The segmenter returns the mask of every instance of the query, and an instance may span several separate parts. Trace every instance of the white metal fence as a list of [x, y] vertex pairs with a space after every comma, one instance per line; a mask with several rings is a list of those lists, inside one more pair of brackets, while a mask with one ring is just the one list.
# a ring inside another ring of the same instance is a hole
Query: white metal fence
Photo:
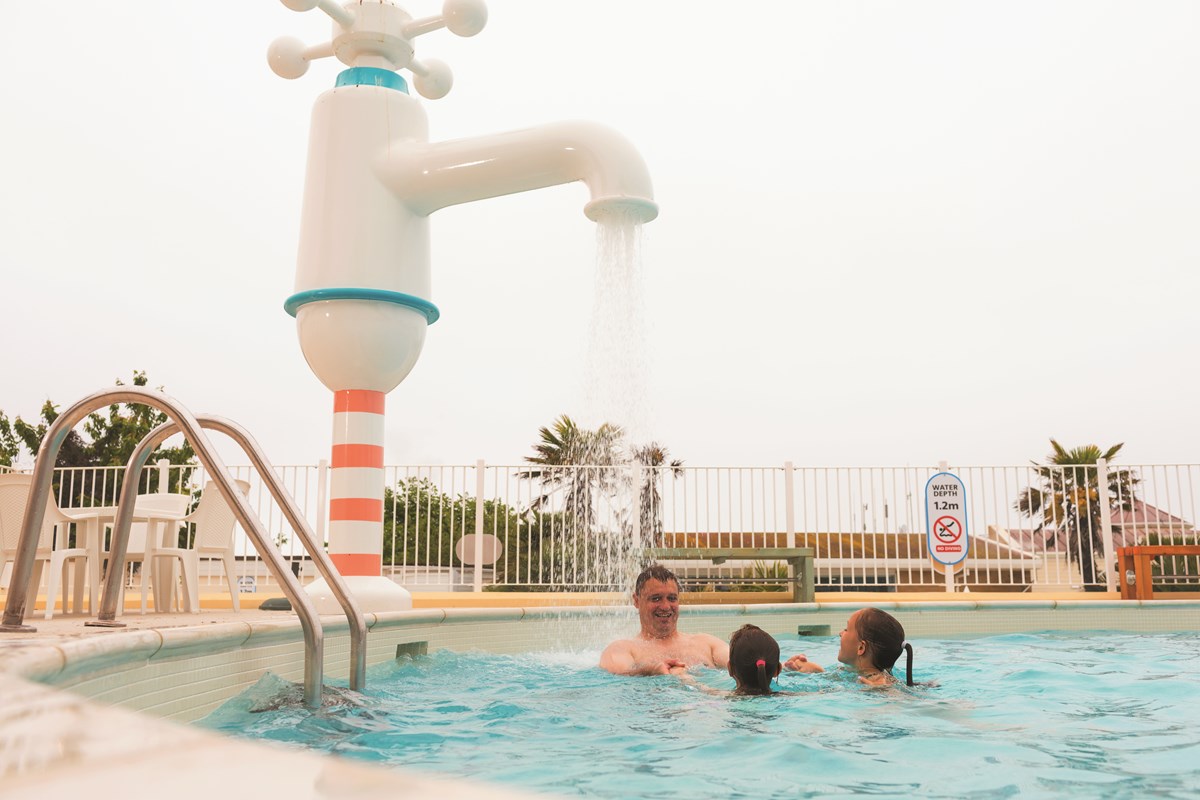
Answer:
[[[1196, 542], [1198, 465], [962, 466], [948, 468], [964, 482], [969, 556], [950, 580], [931, 563], [926, 543], [925, 485], [942, 467], [553, 467], [477, 464], [472, 465], [385, 467], [384, 568], [393, 579], [412, 590], [503, 589], [607, 590], [624, 588], [644, 546], [731, 547], [813, 547], [817, 591], [888, 591], [957, 589], [1026, 591], [1118, 588], [1112, 566], [1116, 547], [1137, 543]], [[750, 591], [780, 588], [787, 576], [780, 564], [748, 560], [715, 566], [704, 561], [671, 564], [689, 589]], [[54, 484], [60, 506], [115, 505], [120, 487], [122, 468], [58, 469]], [[322, 465], [277, 467], [277, 473], [320, 538], [326, 529], [323, 499], [329, 471]], [[237, 466], [230, 471], [251, 483], [250, 501], [285, 556], [292, 557], [305, 576], [312, 575], [294, 532], [251, 468]], [[158, 466], [144, 470], [139, 490], [199, 493], [207, 479], [202, 467]], [[247, 588], [267, 589], [271, 579], [241, 529], [236, 533], [236, 551]], [[1159, 585], [1196, 588], [1200, 566], [1194, 557], [1161, 564]]]

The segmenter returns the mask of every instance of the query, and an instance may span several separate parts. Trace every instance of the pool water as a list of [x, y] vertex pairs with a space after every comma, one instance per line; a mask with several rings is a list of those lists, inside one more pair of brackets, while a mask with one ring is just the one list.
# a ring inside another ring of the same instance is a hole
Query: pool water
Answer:
[[[1069, 633], [1008, 635], [968, 640], [917, 640], [914, 677], [925, 686], [867, 689], [842, 670], [811, 676], [785, 673], [777, 685], [795, 695], [745, 698], [712, 696], [671, 677], [633, 678], [611, 676], [596, 667], [599, 651], [508, 656], [442, 651], [371, 668], [366, 695], [313, 712], [294, 705], [256, 713], [249, 710], [277, 695], [282, 682], [270, 676], [199, 723], [237, 736], [273, 740], [348, 757], [473, 778], [566, 796], [605, 798], [897, 796], [960, 797], [1196, 797], [1200, 787], [1200, 634]], [[804, 652], [828, 668], [836, 666], [837, 637], [780, 640], [784, 653]], [[698, 670], [696, 679], [711, 687], [732, 689], [732, 680], [716, 670]]]

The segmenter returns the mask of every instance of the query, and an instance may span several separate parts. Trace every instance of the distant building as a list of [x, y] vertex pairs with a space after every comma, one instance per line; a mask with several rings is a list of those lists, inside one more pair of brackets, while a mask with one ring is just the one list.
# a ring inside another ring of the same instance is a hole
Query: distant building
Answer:
[[[1200, 537], [1200, 533], [1193, 524], [1141, 500], [1134, 500], [1130, 509], [1112, 508], [1111, 515], [1114, 548], [1146, 543], [1148, 536], [1153, 534], [1162, 537]], [[1055, 536], [1057, 529], [1047, 527], [1041, 530], [1025, 529], [1005, 529], [989, 525], [989, 533], [1001, 542], [1009, 543], [1028, 553], [1042, 553], [1065, 552], [1067, 548], [1067, 536]]]

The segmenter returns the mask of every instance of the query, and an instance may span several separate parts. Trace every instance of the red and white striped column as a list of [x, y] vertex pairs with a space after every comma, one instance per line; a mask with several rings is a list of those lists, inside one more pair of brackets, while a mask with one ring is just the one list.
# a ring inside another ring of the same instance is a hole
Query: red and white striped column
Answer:
[[343, 577], [362, 576], [378, 577], [382, 575], [384, 474], [383, 459], [385, 392], [352, 389], [336, 391], [334, 401], [330, 502], [329, 556]]

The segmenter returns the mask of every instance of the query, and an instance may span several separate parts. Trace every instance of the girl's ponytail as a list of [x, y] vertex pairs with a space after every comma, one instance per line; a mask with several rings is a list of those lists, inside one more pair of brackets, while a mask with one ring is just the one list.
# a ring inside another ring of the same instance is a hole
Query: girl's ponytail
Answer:
[[905, 642], [903, 646], [906, 653], [906, 686], [914, 686], [914, 682], [912, 676], [913, 649], [910, 643]]
[[767, 674], [766, 661], [760, 658], [756, 661], [757, 679], [759, 690], [764, 694], [770, 694], [770, 688], [771, 679]]

